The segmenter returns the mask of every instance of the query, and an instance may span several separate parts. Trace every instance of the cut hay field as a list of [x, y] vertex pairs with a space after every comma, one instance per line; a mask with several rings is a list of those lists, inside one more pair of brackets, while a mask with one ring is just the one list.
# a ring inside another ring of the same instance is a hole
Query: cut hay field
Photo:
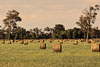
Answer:
[[77, 45], [73, 45], [73, 43], [69, 41], [68, 42], [64, 42], [62, 48], [62, 52], [53, 52], [52, 47], [53, 44], [58, 43], [55, 41], [51, 43], [48, 43], [47, 41], [47, 48], [45, 49], [40, 49], [39, 46], [39, 42], [35, 42], [37, 41], [27, 44], [29, 45], [18, 44], [20, 43], [6, 44], [0, 44], [0, 67], [100, 67], [100, 53], [98, 52], [91, 52], [91, 45], [87, 43], [83, 42], [83, 43], [78, 42], [80, 43]]

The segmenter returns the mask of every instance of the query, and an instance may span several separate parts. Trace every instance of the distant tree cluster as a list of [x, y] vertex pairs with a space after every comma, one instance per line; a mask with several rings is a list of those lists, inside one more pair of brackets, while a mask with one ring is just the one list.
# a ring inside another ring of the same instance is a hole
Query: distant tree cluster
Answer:
[[[44, 30], [37, 28], [37, 27], [33, 29], [27, 30], [23, 28], [19, 27], [17, 27], [15, 31], [11, 30], [13, 31], [10, 33], [10, 39], [14, 40], [17, 39], [83, 39], [84, 37], [84, 31], [83, 31], [79, 28], [67, 29], [66, 31], [65, 28], [62, 24], [56, 24], [54, 28], [50, 28], [48, 27], [44, 28]], [[92, 29], [90, 36], [89, 34], [89, 38], [100, 38], [100, 34], [99, 36], [100, 32], [100, 30], [97, 28], [93, 28], [93, 31]], [[1, 31], [0, 29], [0, 39], [8, 39], [8, 33], [4, 33], [8, 31]]]

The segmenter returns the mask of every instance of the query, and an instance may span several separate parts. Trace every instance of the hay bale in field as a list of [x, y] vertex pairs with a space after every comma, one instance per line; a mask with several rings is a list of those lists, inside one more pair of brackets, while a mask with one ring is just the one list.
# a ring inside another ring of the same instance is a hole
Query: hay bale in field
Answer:
[[51, 39], [49, 42], [52, 43]]
[[83, 39], [81, 39], [80, 42], [85, 42], [85, 40]]
[[100, 44], [94, 43], [95, 44], [91, 44], [91, 51], [94, 52], [100, 52]]
[[17, 42], [18, 42], [18, 40], [14, 41]]
[[11, 40], [7, 42], [9, 43], [7, 44], [12, 44]]
[[54, 44], [53, 47], [53, 51], [56, 52], [62, 52], [62, 45], [60, 44]]
[[41, 40], [39, 41], [44, 43], [44, 40]]
[[87, 43], [91, 43], [91, 41], [90, 40], [86, 40]]
[[62, 40], [65, 42], [67, 42], [67, 40]]
[[99, 39], [95, 39], [96, 42], [100, 42], [100, 40]]
[[58, 41], [61, 43], [59, 44], [63, 44], [63, 40]]
[[88, 41], [88, 43], [91, 43], [91, 41]]
[[40, 42], [40, 49], [46, 49], [46, 43], [42, 42]]
[[28, 45], [28, 41], [26, 41], [25, 40], [24, 45]]
[[35, 40], [30, 40], [30, 44], [31, 43]]
[[76, 39], [73, 44], [74, 45], [78, 45], [78, 41]]
[[50, 43], [52, 43], [52, 40], [46, 40]]
[[2, 44], [5, 44], [5, 40], [4, 41], [3, 39]]
[[11, 41], [14, 43], [15, 41], [16, 40]]
[[37, 40], [37, 42], [40, 42], [40, 40]]
[[21, 40], [20, 44], [24, 44], [24, 40]]
[[96, 43], [96, 41], [91, 41], [92, 44]]

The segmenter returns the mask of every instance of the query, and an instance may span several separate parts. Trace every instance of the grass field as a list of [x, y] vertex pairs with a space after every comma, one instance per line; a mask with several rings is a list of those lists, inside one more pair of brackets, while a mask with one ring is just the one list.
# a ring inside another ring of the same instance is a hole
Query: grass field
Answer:
[[91, 45], [87, 43], [79, 43], [79, 45], [73, 45], [73, 43], [71, 42], [64, 42], [63, 44], [63, 48], [61, 53], [59, 52], [53, 52], [52, 47], [53, 44], [58, 42], [56, 42], [56, 41], [52, 43], [48, 43], [47, 41], [47, 49], [43, 50], [39, 48], [39, 43], [37, 42], [30, 43], [27, 45], [20, 44], [16, 43], [10, 44], [0, 44], [0, 67], [99, 67], [100, 65], [100, 53], [98, 52], [91, 52]]

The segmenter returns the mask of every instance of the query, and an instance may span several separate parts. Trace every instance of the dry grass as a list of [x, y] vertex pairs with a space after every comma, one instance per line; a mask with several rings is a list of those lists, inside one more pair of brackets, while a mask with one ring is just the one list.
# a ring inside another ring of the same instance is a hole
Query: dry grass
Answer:
[[53, 52], [52, 47], [53, 49], [53, 44], [57, 44], [58, 43], [57, 40], [52, 41], [52, 43], [50, 43], [46, 41], [45, 42], [47, 47], [46, 50], [41, 50], [39, 46], [40, 46], [39, 42], [36, 41], [38, 40], [34, 40], [34, 42], [30, 43], [29, 42], [27, 46], [19, 44], [19, 41], [17, 44], [16, 42], [9, 45], [8, 44], [6, 40], [5, 44], [2, 44], [2, 41], [0, 41], [0, 67], [99, 67], [100, 65], [100, 53], [98, 52], [92, 52], [91, 49], [91, 45], [90, 43], [82, 42], [78, 42], [78, 45], [77, 46], [73, 46], [73, 42], [67, 41], [68, 42], [63, 42], [62, 48], [63, 48], [62, 52]]

